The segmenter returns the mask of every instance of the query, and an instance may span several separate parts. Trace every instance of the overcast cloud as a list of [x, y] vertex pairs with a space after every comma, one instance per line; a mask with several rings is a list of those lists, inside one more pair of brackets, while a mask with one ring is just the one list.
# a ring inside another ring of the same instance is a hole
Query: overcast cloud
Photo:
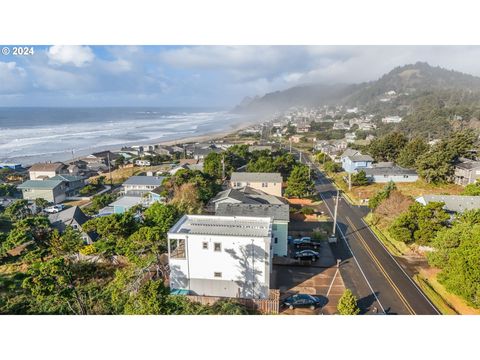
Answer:
[[398, 66], [420, 61], [480, 76], [480, 46], [193, 46], [36, 46], [34, 56], [0, 56], [0, 106], [199, 106], [232, 107], [246, 96], [260, 95], [304, 83], [353, 83], [374, 80]]

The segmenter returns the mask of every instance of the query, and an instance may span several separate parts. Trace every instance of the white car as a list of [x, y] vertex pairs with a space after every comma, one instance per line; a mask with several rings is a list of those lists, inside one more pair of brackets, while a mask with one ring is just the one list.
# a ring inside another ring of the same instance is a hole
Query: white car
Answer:
[[64, 205], [54, 205], [49, 207], [48, 207], [43, 210], [47, 213], [57, 213], [63, 210], [64, 209]]

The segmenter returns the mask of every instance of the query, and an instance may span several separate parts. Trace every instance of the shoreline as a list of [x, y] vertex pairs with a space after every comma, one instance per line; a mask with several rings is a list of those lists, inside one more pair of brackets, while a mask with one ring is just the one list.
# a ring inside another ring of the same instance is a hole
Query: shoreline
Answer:
[[[207, 133], [182, 137], [172, 140], [167, 140], [163, 137], [152, 139], [145, 141], [131, 141], [120, 144], [114, 144], [105, 146], [91, 147], [87, 149], [81, 150], [74, 154], [73, 158], [69, 152], [63, 152], [60, 154], [51, 154], [51, 157], [40, 161], [35, 161], [21, 160], [23, 157], [15, 157], [20, 160], [15, 160], [15, 158], [8, 159], [4, 162], [21, 163], [23, 167], [29, 167], [35, 163], [44, 162], [65, 162], [67, 163], [73, 160], [77, 160], [95, 152], [106, 151], [118, 152], [122, 147], [142, 144], [143, 145], [154, 145], [154, 144], [167, 146], [172, 145], [189, 143], [204, 142], [222, 138], [254, 125], [256, 125], [266, 121], [263, 116], [254, 116], [248, 119], [245, 119], [236, 124], [232, 124], [229, 129], [225, 129], [218, 131], [211, 131]], [[33, 158], [36, 156], [30, 156]]]

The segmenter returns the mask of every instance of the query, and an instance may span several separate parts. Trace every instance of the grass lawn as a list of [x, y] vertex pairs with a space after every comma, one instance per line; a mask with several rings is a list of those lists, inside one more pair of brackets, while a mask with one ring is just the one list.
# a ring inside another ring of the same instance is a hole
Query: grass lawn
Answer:
[[443, 285], [439, 283], [437, 279], [438, 269], [426, 269], [420, 271], [415, 280], [421, 286], [423, 291], [426, 286], [430, 288], [425, 292], [431, 301], [437, 306], [442, 313], [455, 313], [463, 315], [480, 315], [480, 309], [476, 309], [468, 305], [462, 298], [447, 291]]

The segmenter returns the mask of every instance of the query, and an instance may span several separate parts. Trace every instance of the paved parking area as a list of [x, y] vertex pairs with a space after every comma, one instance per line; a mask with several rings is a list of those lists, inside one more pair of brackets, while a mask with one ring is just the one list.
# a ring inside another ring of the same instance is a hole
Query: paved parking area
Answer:
[[320, 297], [323, 303], [322, 307], [313, 311], [309, 309], [296, 309], [292, 310], [288, 309], [283, 310], [281, 314], [296, 314], [300, 315], [321, 314], [334, 314], [340, 297], [345, 289], [344, 282], [337, 267], [324, 268], [314, 267], [288, 266], [275, 265], [273, 271], [275, 284], [276, 288], [280, 289], [282, 300], [292, 294], [299, 293], [314, 295]]

